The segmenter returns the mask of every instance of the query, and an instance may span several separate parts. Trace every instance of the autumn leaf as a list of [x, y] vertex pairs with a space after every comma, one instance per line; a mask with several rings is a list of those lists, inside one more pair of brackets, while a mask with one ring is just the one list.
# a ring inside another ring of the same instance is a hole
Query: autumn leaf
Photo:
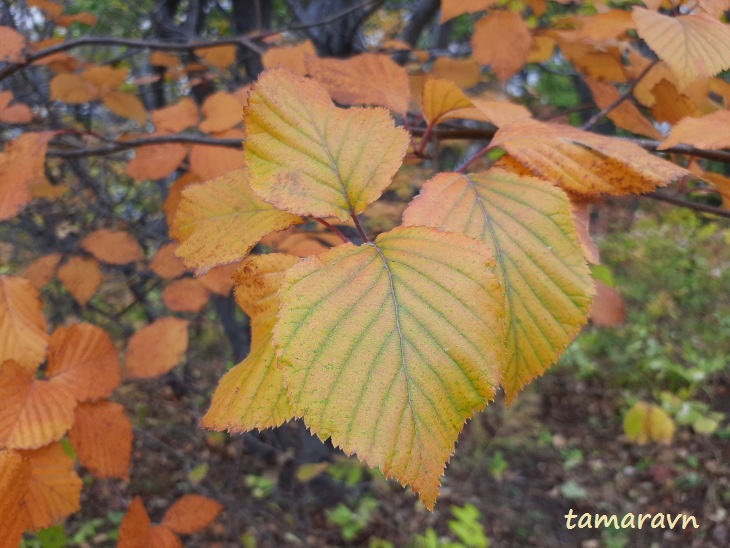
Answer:
[[14, 217], [30, 203], [33, 197], [32, 190], [33, 186], [45, 181], [44, 165], [48, 143], [55, 133], [51, 132], [33, 132], [22, 134], [6, 145], [4, 150], [0, 155], [0, 222]]
[[476, 85], [481, 79], [481, 66], [473, 59], [454, 59], [446, 57], [438, 57], [433, 63], [430, 75], [434, 78], [439, 79], [445, 79], [450, 81], [460, 88], [467, 89]]
[[148, 542], [151, 526], [151, 521], [142, 501], [140, 497], [136, 496], [130, 504], [124, 517], [120, 525], [119, 531], [118, 548], [146, 548], [149, 546]]
[[276, 208], [256, 196], [250, 186], [250, 174], [245, 168], [184, 190], [170, 232], [172, 237], [179, 240], [181, 244], [176, 253], [188, 267], [201, 274], [217, 265], [235, 262], [245, 257], [253, 246], [266, 234], [303, 222], [301, 218]]
[[78, 402], [94, 401], [111, 396], [120, 383], [120, 367], [117, 352], [108, 333], [99, 327], [85, 322], [67, 327], [59, 327], [50, 338], [48, 364], [46, 375], [54, 384], [64, 386]]
[[0, 26], [0, 62], [18, 63], [24, 60], [23, 50], [25, 49], [26, 43], [25, 38], [15, 30], [7, 26]]
[[595, 279], [596, 294], [593, 301], [590, 313], [591, 322], [595, 325], [601, 327], [612, 327], [620, 324], [624, 321], [626, 312], [624, 302], [620, 294], [613, 288]]
[[190, 98], [183, 98], [176, 104], [156, 110], [152, 112], [152, 120], [158, 132], [164, 132], [177, 133], [194, 126], [198, 125], [199, 119], [198, 110], [194, 101]]
[[172, 279], [177, 278], [185, 273], [185, 264], [174, 254], [178, 247], [178, 243], [171, 243], [165, 245], [159, 249], [150, 263], [149, 268], [157, 275], [164, 279]]
[[467, 13], [472, 13], [482, 11], [497, 3], [498, 0], [441, 0], [441, 10], [440, 23], [444, 23], [460, 15]]
[[659, 186], [664, 186], [681, 177], [689, 175], [688, 171], [669, 162], [651, 155], [636, 145], [624, 140], [590, 133], [568, 126], [547, 124], [531, 120], [524, 120], [502, 126], [493, 139], [491, 144], [504, 150], [515, 160], [536, 176], [555, 183], [567, 191], [583, 196], [594, 196], [602, 194], [619, 195], [648, 192]]
[[246, 159], [251, 175], [251, 187], [261, 198], [277, 207], [295, 214], [316, 217], [336, 217], [344, 221], [361, 212], [381, 195], [400, 166], [409, 141], [407, 132], [396, 126], [386, 110], [357, 108], [341, 109], [334, 106], [324, 89], [315, 82], [296, 75], [285, 69], [265, 72], [254, 86], [244, 115], [247, 137], [245, 148]]
[[283, 371], [279, 368], [272, 342], [272, 329], [276, 323], [279, 310], [277, 294], [284, 272], [299, 261], [297, 257], [280, 254], [270, 254], [248, 258], [236, 275], [237, 287], [235, 294], [238, 303], [250, 318], [252, 333], [251, 349], [248, 356], [224, 375], [216, 389], [210, 408], [200, 423], [206, 428], [238, 432], [259, 428], [276, 427], [293, 417], [284, 386]]
[[126, 378], [155, 378], [168, 372], [179, 363], [187, 350], [188, 344], [188, 322], [178, 318], [168, 317], [159, 319], [138, 331], [130, 339], [126, 350], [125, 373]]
[[274, 47], [270, 48], [262, 55], [261, 60], [264, 68], [269, 69], [280, 67], [285, 67], [289, 69], [293, 72], [302, 76], [306, 75], [307, 71], [305, 64], [305, 59], [309, 56], [316, 56], [316, 50], [311, 40], [307, 40], [299, 44], [292, 46]]
[[655, 441], [666, 444], [671, 443], [675, 429], [675, 424], [671, 417], [659, 406], [639, 401], [629, 410], [624, 419], [623, 426], [625, 434], [633, 441], [641, 445], [645, 444], [649, 441]]
[[634, 6], [633, 16], [639, 37], [643, 39], [656, 54], [669, 65], [678, 78], [682, 89], [697, 79], [706, 79], [730, 67], [730, 28], [713, 17], [706, 14], [692, 14], [673, 17]]
[[199, 129], [206, 133], [212, 133], [225, 131], [239, 125], [242, 121], [243, 111], [242, 104], [231, 94], [224, 92], [217, 92], [207, 97], [202, 107], [202, 112], [205, 118], [199, 125]]
[[32, 111], [28, 105], [20, 103], [9, 105], [13, 97], [12, 91], [0, 91], [0, 122], [4, 122], [10, 124], [25, 124], [31, 122], [33, 118], [33, 114]]
[[11, 359], [19, 363], [25, 369], [30, 372], [34, 372], [44, 358], [48, 344], [49, 336], [47, 332], [46, 320], [42, 312], [41, 304], [37, 290], [25, 279], [12, 276], [0, 276], [0, 365], [5, 361]]
[[73, 424], [73, 414], [76, 403], [72, 393], [65, 387], [47, 380], [36, 379], [34, 375], [13, 361], [6, 361], [0, 367], [0, 399], [3, 403], [0, 413], [0, 446], [16, 449], [35, 449], [59, 440]]
[[[224, 148], [214, 145], [208, 145], [196, 144], [191, 147], [190, 158], [190, 166], [192, 171], [202, 180], [206, 180], [218, 177], [233, 171], [241, 169], [245, 167], [245, 163], [244, 156], [240, 150], [233, 148]], [[236, 139], [243, 141], [244, 135], [242, 131], [238, 129], [232, 129], [211, 136], [221, 139], [226, 138]], [[240, 113], [238, 118], [240, 122]]]
[[30, 483], [31, 471], [30, 461], [19, 453], [11, 450], [0, 449], [0, 491], [1, 495], [0, 500], [0, 546], [15, 547], [20, 543], [22, 535], [27, 525], [27, 515], [25, 506], [22, 502], [27, 492]]
[[214, 500], [204, 496], [192, 494], [186, 494], [179, 499], [168, 509], [163, 518], [162, 525], [168, 527], [173, 531], [180, 534], [191, 534], [201, 530], [209, 526], [216, 518], [223, 508], [221, 504]]
[[698, 148], [708, 150], [730, 148], [730, 112], [722, 109], [715, 112], [699, 118], [684, 118], [672, 128], [667, 139], [662, 142], [658, 149], [664, 150], [682, 143], [691, 145]]
[[152, 180], [161, 179], [170, 176], [178, 167], [188, 154], [188, 146], [178, 143], [165, 143], [163, 144], [147, 145], [137, 148], [135, 157], [128, 163], [125, 169], [125, 173], [132, 177], [136, 181]]
[[587, 320], [593, 290], [589, 273], [573, 222], [571, 204], [563, 192], [544, 181], [530, 177], [518, 176], [496, 168], [487, 172], [465, 175], [450, 173], [439, 174], [424, 185], [421, 195], [413, 201], [404, 214], [404, 226], [418, 225], [431, 226], [451, 232], [458, 232], [485, 242], [496, 259], [496, 273], [505, 296], [507, 361], [502, 380], [508, 402], [512, 402], [524, 385], [547, 370], [557, 359]]
[[225, 69], [231, 65], [236, 61], [236, 47], [233, 45], [222, 45], [217, 47], [205, 48], [201, 48], [194, 50], [195, 54], [205, 63], [213, 66], [219, 69]]
[[133, 440], [132, 425], [125, 413], [124, 406], [107, 400], [95, 403], [82, 403], [76, 408], [74, 423], [69, 432], [69, 439], [80, 463], [84, 466], [97, 478], [113, 478], [128, 479]]
[[304, 260], [288, 270], [280, 288], [281, 311], [273, 336], [284, 370], [289, 399], [296, 416], [303, 417], [307, 426], [323, 440], [331, 436], [333, 443], [395, 477], [403, 484], [410, 484], [428, 508], [434, 507], [441, 476], [463, 424], [474, 412], [483, 409], [494, 394], [504, 364], [503, 299], [495, 276], [489, 270], [494, 264], [487, 247], [471, 238], [423, 227], [405, 227], [381, 234], [372, 244], [339, 246], [315, 258]]
[[520, 70], [525, 63], [529, 54], [532, 37], [529, 30], [520, 14], [506, 10], [494, 10], [475, 24], [471, 42], [474, 59], [485, 65], [490, 65], [493, 71], [501, 82], [504, 82]]
[[[607, 116], [616, 126], [634, 133], [654, 139], [661, 139], [662, 135], [646, 117], [639, 111], [637, 107], [628, 100], [624, 100], [608, 112]], [[613, 85], [590, 79], [585, 79], [595, 102], [599, 109], [606, 109], [616, 101], [620, 96], [619, 92]]]
[[68, 259], [58, 270], [58, 278], [77, 302], [80, 306], [84, 307], [92, 296], [97, 292], [102, 280], [102, 276], [99, 264], [94, 258], [89, 257], [73, 256]]
[[60, 253], [52, 253], [38, 257], [30, 264], [23, 273], [22, 277], [29, 281], [34, 288], [40, 291], [51, 281], [56, 271], [56, 269], [62, 257]]
[[22, 455], [30, 460], [31, 466], [31, 475], [28, 491], [24, 500], [30, 519], [30, 530], [36, 531], [53, 525], [80, 509], [80, 496], [82, 488], [82, 481], [74, 470], [74, 459], [69, 456], [60, 443], [55, 443], [33, 451], [21, 451]]
[[86, 236], [81, 242], [81, 247], [93, 255], [97, 259], [102, 262], [109, 264], [120, 265], [138, 261], [144, 258], [143, 252], [138, 242], [132, 235], [125, 231], [104, 229], [99, 229]]
[[240, 268], [241, 263], [234, 263], [232, 264], [219, 266], [212, 269], [204, 275], [198, 278], [201, 284], [207, 288], [211, 292], [221, 296], [225, 296], [229, 295], [235, 284], [233, 278], [234, 272]]
[[339, 103], [349, 105], [369, 105], [385, 107], [399, 114], [407, 113], [410, 97], [410, 87], [407, 71], [391, 59], [388, 55], [364, 53], [345, 60], [330, 58], [324, 59], [311, 56], [305, 59], [307, 69], [310, 76], [324, 87], [332, 98]]
[[59, 74], [51, 80], [49, 86], [51, 99], [69, 104], [81, 104], [96, 100], [99, 96], [99, 90], [95, 85], [81, 76], [76, 74]]
[[197, 279], [187, 277], [176, 280], [167, 285], [163, 291], [163, 302], [171, 311], [178, 312], [200, 312], [209, 300], [210, 294], [206, 286]]
[[141, 125], [145, 124], [147, 117], [147, 112], [140, 98], [133, 94], [119, 91], [112, 90], [104, 95], [103, 100], [104, 105], [111, 111], [121, 117], [132, 119]]

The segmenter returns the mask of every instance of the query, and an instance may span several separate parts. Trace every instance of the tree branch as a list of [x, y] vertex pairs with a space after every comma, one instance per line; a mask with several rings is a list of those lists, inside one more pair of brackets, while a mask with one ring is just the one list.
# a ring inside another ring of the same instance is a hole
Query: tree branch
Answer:
[[713, 214], [726, 218], [730, 218], [730, 210], [725, 209], [687, 200], [661, 192], [651, 192], [638, 196], [669, 203], [697, 211]]

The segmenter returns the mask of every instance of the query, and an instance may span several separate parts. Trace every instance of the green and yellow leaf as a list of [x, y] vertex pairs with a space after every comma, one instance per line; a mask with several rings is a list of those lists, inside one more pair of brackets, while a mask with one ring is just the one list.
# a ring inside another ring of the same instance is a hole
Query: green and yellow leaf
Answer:
[[503, 295], [491, 270], [493, 260], [486, 246], [474, 239], [425, 227], [401, 227], [380, 235], [374, 243], [341, 245], [317, 257], [300, 262], [286, 273], [280, 289], [281, 310], [274, 334], [293, 411], [322, 439], [330, 438], [348, 454], [357, 452], [359, 457], [413, 488], [427, 507], [434, 508], [442, 473], [465, 421], [492, 399], [504, 364]]
[[357, 108], [341, 109], [335, 106], [324, 88], [316, 82], [296, 75], [287, 69], [265, 71], [253, 88], [244, 115], [247, 136], [245, 150], [247, 164], [251, 173], [251, 187], [265, 201], [294, 214], [315, 217], [336, 217], [344, 221], [361, 212], [381, 195], [400, 166], [409, 142], [407, 131], [396, 127], [387, 110]]
[[502, 381], [508, 402], [512, 401], [525, 384], [544, 373], [557, 359], [587, 320], [593, 289], [590, 276], [573, 222], [570, 202], [563, 192], [546, 182], [532, 177], [520, 176], [494, 168], [488, 172], [475, 174], [442, 173], [430, 180], [404, 213], [404, 225], [424, 225], [465, 234], [486, 243], [496, 259], [496, 272], [505, 295], [507, 362]]

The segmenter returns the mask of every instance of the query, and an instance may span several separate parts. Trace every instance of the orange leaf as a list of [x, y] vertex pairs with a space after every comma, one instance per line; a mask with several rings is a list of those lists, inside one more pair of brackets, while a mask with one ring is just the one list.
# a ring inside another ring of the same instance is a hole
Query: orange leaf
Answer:
[[698, 118], [684, 118], [676, 125], [672, 129], [667, 139], [660, 144], [659, 150], [663, 150], [682, 143], [688, 144], [701, 149], [711, 150], [715, 149], [730, 148], [730, 112], [722, 109], [711, 114]]
[[201, 530], [209, 526], [216, 518], [223, 508], [221, 504], [214, 500], [203, 496], [191, 494], [187, 494], [178, 499], [167, 511], [161, 524], [180, 534], [191, 534]]
[[82, 488], [82, 481], [74, 470], [74, 459], [68, 456], [60, 443], [55, 443], [34, 451], [25, 451], [21, 453], [31, 461], [31, 476], [28, 492], [24, 500], [30, 517], [30, 529], [35, 530], [50, 527], [80, 509], [80, 496]]
[[[616, 126], [627, 130], [637, 134], [646, 136], [653, 139], [662, 139], [662, 134], [653, 125], [636, 107], [630, 100], [625, 100], [610, 111], [607, 116]], [[601, 109], [606, 108], [619, 98], [619, 92], [613, 85], [589, 79], [584, 79], [589, 88], [596, 104]]]
[[24, 133], [6, 145], [4, 150], [0, 155], [0, 221], [15, 217], [32, 199], [32, 186], [46, 181], [44, 167], [48, 141], [52, 138], [54, 132], [41, 132], [37, 133]]
[[82, 402], [109, 397], [120, 384], [120, 367], [117, 352], [108, 334], [102, 328], [86, 323], [82, 323], [67, 327], [59, 327], [50, 338], [48, 364], [46, 375], [53, 383], [64, 386], [74, 397], [77, 401]]
[[600, 264], [599, 251], [597, 246], [590, 235], [590, 214], [589, 207], [591, 200], [583, 200], [574, 196], [569, 196], [571, 200], [574, 224], [577, 231], [577, 235], [585, 257], [588, 262], [594, 264]]
[[475, 60], [482, 64], [489, 65], [502, 83], [520, 70], [525, 63], [529, 54], [532, 37], [528, 28], [520, 15], [516, 12], [500, 10], [491, 12], [475, 24], [471, 43]]
[[593, 196], [601, 194], [620, 195], [647, 192], [658, 186], [663, 186], [678, 178], [689, 175], [688, 171], [648, 153], [635, 144], [619, 139], [590, 133], [571, 127], [543, 123], [532, 120], [525, 120], [502, 126], [492, 141], [492, 145], [501, 148], [532, 173], [573, 193], [584, 196]]
[[22, 276], [29, 281], [37, 290], [40, 290], [51, 281], [56, 271], [56, 268], [62, 257], [60, 253], [53, 253], [39, 257], [28, 266]]
[[170, 243], [159, 249], [150, 264], [150, 269], [163, 279], [172, 279], [177, 278], [185, 273], [185, 264], [174, 253], [179, 246], [175, 243]]
[[100, 261], [105, 263], [118, 265], [131, 263], [143, 259], [143, 254], [142, 249], [136, 239], [130, 234], [126, 232], [106, 229], [100, 229], [93, 232], [84, 238], [81, 243], [81, 247], [93, 255]]
[[0, 62], [5, 62], [16, 63], [24, 61], [23, 51], [26, 45], [25, 38], [19, 33], [10, 27], [4, 26], [0, 26]]
[[98, 262], [92, 258], [73, 256], [66, 261], [58, 270], [58, 277], [69, 292], [79, 304], [80, 306], [84, 307], [88, 301], [96, 292], [101, 284], [102, 278], [100, 267]]
[[205, 63], [220, 69], [224, 69], [233, 64], [236, 60], [236, 47], [233, 45], [224, 45], [210, 48], [201, 48], [194, 50], [195, 54]]
[[51, 99], [63, 102], [69, 104], [80, 104], [95, 100], [99, 97], [99, 92], [97, 87], [87, 80], [76, 74], [59, 74], [52, 79], [50, 83], [50, 95]]
[[28, 281], [20, 277], [0, 276], [0, 364], [6, 360], [12, 359], [19, 363], [29, 372], [34, 372], [45, 356], [49, 337], [47, 333], [46, 319], [43, 315], [38, 293]]
[[253, 246], [266, 234], [303, 222], [301, 218], [280, 210], [260, 199], [250, 188], [250, 176], [247, 170], [242, 169], [185, 190], [170, 232], [181, 244], [176, 253], [182, 258], [186, 265], [201, 274], [216, 265], [235, 262], [245, 257]]
[[199, 178], [193, 172], [188, 172], [183, 175], [174, 182], [169, 188], [167, 197], [162, 207], [162, 208], [165, 213], [168, 226], [172, 227], [177, 208], [181, 198], [183, 190], [190, 185], [200, 182]]
[[407, 112], [410, 99], [410, 86], [407, 71], [395, 62], [388, 55], [365, 53], [345, 60], [308, 57], [306, 63], [309, 74], [323, 86], [335, 101], [347, 105], [362, 104], [383, 106], [399, 114]]
[[[207, 180], [212, 179], [233, 171], [243, 168], [245, 164], [244, 156], [241, 150], [230, 148], [224, 148], [212, 145], [193, 145], [191, 150], [190, 159], [190, 166], [192, 171], [203, 180]], [[235, 129], [214, 136], [217, 138], [235, 138], [243, 140], [243, 131]]]
[[674, 124], [686, 117], [691, 117], [700, 116], [701, 113], [692, 99], [685, 94], [678, 91], [675, 85], [666, 79], [661, 79], [652, 89], [652, 94], [654, 98], [653, 104], [651, 110], [652, 115], [656, 121]]
[[171, 310], [175, 312], [200, 312], [210, 298], [210, 294], [206, 286], [197, 279], [191, 278], [182, 278], [172, 282], [164, 289], [162, 297], [164, 304]]
[[276, 295], [285, 271], [298, 262], [296, 257], [280, 254], [268, 254], [246, 259], [243, 266], [236, 274], [237, 289], [235, 293], [238, 304], [251, 317], [252, 341], [249, 355], [224, 375], [217, 386], [210, 407], [200, 423], [206, 428], [235, 432], [279, 426], [293, 416], [285, 391], [283, 370], [279, 367], [272, 341], [272, 330], [277, 320], [279, 305]]
[[464, 89], [473, 87], [481, 80], [481, 66], [473, 59], [454, 59], [446, 57], [438, 57], [432, 66], [431, 77], [449, 80], [459, 87]]
[[689, 84], [699, 79], [706, 79], [730, 67], [730, 28], [713, 17], [706, 14], [694, 14], [672, 17], [634, 6], [633, 15], [639, 37], [643, 39], [656, 54], [670, 66], [678, 78], [681, 90]]
[[592, 43], [572, 42], [558, 37], [558, 43], [563, 54], [575, 67], [578, 71], [592, 78], [600, 81], [621, 83], [627, 81], [626, 73], [622, 61], [622, 51], [617, 47], [611, 47], [602, 45], [598, 46]]
[[276, 47], [269, 48], [263, 55], [261, 59], [263, 66], [268, 69], [275, 68], [282, 66], [288, 68], [293, 72], [302, 76], [306, 75], [307, 71], [305, 61], [307, 56], [316, 56], [316, 50], [311, 40], [306, 40], [300, 44], [292, 46]]
[[126, 362], [125, 372], [127, 378], [154, 378], [166, 373], [179, 363], [187, 350], [188, 342], [188, 321], [173, 317], [159, 319], [135, 333], [130, 339], [126, 351]]
[[589, 39], [596, 42], [602, 42], [619, 38], [625, 36], [627, 31], [635, 29], [636, 25], [630, 12], [618, 9], [614, 9], [605, 12], [596, 14], [591, 16], [577, 17], [569, 18], [572, 20], [580, 23], [580, 28], [576, 35], [576, 39]]
[[69, 433], [69, 439], [73, 448], [77, 455], [80, 463], [88, 469], [95, 478], [113, 478], [128, 479], [132, 448], [132, 425], [126, 415], [122, 405], [107, 400], [95, 403], [82, 403], [76, 408], [74, 424]]
[[253, 87], [248, 104], [244, 109], [247, 138], [245, 149], [246, 162], [251, 175], [251, 187], [259, 197], [277, 207], [299, 215], [318, 217], [336, 217], [343, 221], [363, 211], [372, 202], [379, 198], [400, 166], [409, 142], [408, 133], [397, 127], [387, 110], [358, 108], [340, 109], [333, 105], [325, 89], [315, 82], [298, 76], [284, 68], [265, 72]]
[[183, 548], [183, 545], [179, 537], [173, 531], [163, 524], [164, 525], [156, 525], [151, 527], [146, 546], [158, 548]]
[[177, 133], [198, 124], [199, 120], [198, 110], [193, 100], [189, 98], [184, 98], [174, 105], [153, 111], [152, 114], [152, 119], [158, 132], [164, 132]]
[[155, 51], [150, 55], [149, 60], [150, 64], [154, 66], [160, 66], [168, 68], [175, 68], [179, 66], [181, 62], [179, 56], [174, 54], [169, 53], [160, 51]]
[[141, 100], [134, 94], [112, 90], [104, 95], [103, 101], [109, 110], [120, 116], [134, 120], [134, 121], [143, 126], [147, 118], [147, 112]]
[[626, 312], [624, 302], [620, 294], [613, 288], [595, 279], [594, 283], [596, 291], [590, 313], [590, 318], [593, 324], [600, 327], [612, 327], [620, 324], [624, 321]]
[[242, 265], [239, 263], [219, 266], [212, 269], [204, 275], [197, 279], [208, 289], [212, 292], [222, 296], [227, 296], [230, 292], [234, 285], [233, 274]]
[[231, 94], [224, 92], [218, 92], [209, 96], [202, 105], [202, 110], [205, 120], [199, 124], [199, 129], [204, 132], [209, 133], [221, 132], [232, 128], [242, 123], [243, 112], [242, 105], [236, 97]]
[[542, 63], [551, 59], [553, 55], [555, 47], [555, 40], [553, 37], [544, 35], [535, 35], [533, 38], [526, 63]]
[[136, 155], [127, 165], [125, 172], [127, 174], [137, 181], [161, 179], [170, 176], [177, 168], [187, 155], [188, 149], [186, 145], [177, 143], [165, 143], [167, 144], [148, 145], [140, 147], [136, 149]]
[[95, 66], [82, 72], [81, 77], [96, 87], [99, 91], [100, 95], [104, 95], [111, 90], [115, 89], [122, 85], [126, 80], [129, 74], [129, 68], [114, 68], [110, 66]]
[[0, 94], [0, 121], [10, 124], [24, 124], [32, 121], [33, 114], [29, 106], [24, 104], [16, 104], [11, 106], [8, 104], [12, 101], [13, 93], [10, 91], [2, 91]]
[[40, 380], [14, 361], [6, 361], [0, 368], [0, 399], [3, 403], [0, 412], [0, 446], [19, 449], [36, 449], [60, 439], [73, 424], [73, 414], [76, 402], [72, 394], [64, 387], [46, 380]]
[[498, 0], [441, 0], [441, 15], [440, 22], [443, 23], [463, 14], [468, 13], [472, 13], [482, 11], [497, 3]]
[[118, 548], [153, 548], [148, 542], [151, 527], [151, 521], [142, 501], [137, 495], [129, 506], [120, 526], [118, 542]]
[[0, 493], [3, 493], [0, 497], [0, 546], [12, 548], [17, 547], [20, 542], [22, 535], [27, 525], [27, 515], [25, 506], [22, 501], [26, 495], [29, 486], [31, 474], [30, 461], [15, 451], [0, 449]]
[[64, 15], [60, 17], [58, 23], [62, 26], [67, 27], [74, 23], [81, 23], [85, 25], [90, 26], [94, 25], [97, 21], [96, 16], [89, 12], [85, 11], [70, 15]]

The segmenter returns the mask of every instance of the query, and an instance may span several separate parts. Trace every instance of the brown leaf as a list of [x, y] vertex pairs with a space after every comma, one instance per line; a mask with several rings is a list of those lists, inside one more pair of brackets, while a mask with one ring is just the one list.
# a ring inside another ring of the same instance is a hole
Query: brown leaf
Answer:
[[626, 312], [624, 302], [620, 294], [613, 288], [597, 280], [594, 280], [596, 291], [592, 305], [590, 317], [593, 324], [600, 327], [612, 327], [620, 324], [624, 321]]
[[439, 57], [434, 62], [432, 67], [431, 76], [451, 81], [459, 87], [465, 89], [475, 86], [481, 80], [481, 68], [477, 62], [473, 59], [454, 59], [446, 57]]
[[48, 364], [46, 375], [55, 384], [65, 386], [78, 402], [82, 402], [109, 397], [120, 384], [120, 367], [117, 352], [109, 336], [102, 328], [86, 323], [82, 323], [67, 327], [59, 327], [50, 338]]
[[104, 229], [100, 229], [93, 232], [84, 238], [81, 243], [81, 247], [93, 255], [100, 261], [109, 264], [113, 264], [120, 265], [138, 261], [144, 257], [141, 247], [135, 238], [129, 232]]
[[17, 362], [30, 372], [35, 372], [45, 355], [49, 339], [45, 317], [43, 314], [38, 294], [29, 281], [22, 278], [9, 276], [0, 276], [0, 364], [11, 359]]
[[118, 548], [153, 548], [147, 543], [151, 528], [151, 521], [140, 497], [137, 495], [129, 506], [120, 526], [118, 544]]
[[103, 96], [103, 101], [109, 110], [122, 117], [134, 120], [141, 125], [145, 124], [147, 117], [147, 112], [141, 100], [136, 95], [115, 90], [111, 90]]
[[107, 400], [95, 403], [82, 403], [76, 408], [74, 424], [69, 433], [69, 439], [80, 463], [88, 469], [95, 478], [118, 478], [128, 480], [133, 438], [132, 425], [126, 415], [122, 405]]
[[205, 63], [220, 69], [224, 69], [233, 64], [236, 60], [236, 47], [233, 45], [224, 45], [211, 48], [199, 49], [194, 50], [195, 54]]
[[465, 13], [472, 13], [482, 11], [497, 3], [498, 0], [441, 0], [441, 13], [440, 22], [443, 23]]
[[168, 527], [172, 530], [180, 534], [191, 534], [201, 530], [209, 526], [215, 519], [223, 508], [221, 504], [210, 498], [198, 495], [189, 494], [184, 495], [173, 504], [167, 511], [163, 519], [162, 524]]
[[[654, 139], [662, 139], [662, 134], [653, 125], [636, 107], [631, 101], [627, 99], [611, 110], [607, 116], [616, 126], [634, 133]], [[605, 109], [621, 96], [618, 91], [613, 85], [589, 79], [584, 79], [589, 88], [596, 104], [601, 109]]]
[[125, 373], [127, 378], [154, 378], [166, 373], [178, 364], [187, 350], [188, 342], [188, 321], [173, 317], [168, 317], [157, 320], [134, 334], [129, 341], [126, 353]]
[[219, 266], [212, 269], [204, 275], [197, 279], [208, 289], [212, 292], [222, 296], [227, 296], [230, 292], [234, 285], [233, 274], [242, 264], [238, 262], [236, 263]]
[[730, 112], [722, 109], [711, 114], [698, 118], [685, 117], [673, 127], [667, 139], [657, 148], [663, 150], [682, 143], [706, 150], [730, 148]]
[[87, 80], [76, 74], [59, 74], [52, 79], [50, 83], [50, 95], [51, 99], [69, 104], [81, 104], [95, 100], [99, 97], [99, 91], [97, 87]]
[[100, 267], [98, 262], [92, 258], [73, 256], [66, 261], [58, 270], [58, 278], [79, 304], [80, 306], [84, 307], [88, 301], [96, 292], [101, 284], [102, 278]]
[[33, 117], [33, 114], [29, 106], [21, 103], [10, 105], [13, 95], [12, 91], [2, 91], [0, 94], [0, 122], [4, 122], [10, 124], [25, 124], [31, 122]]
[[210, 296], [208, 289], [198, 279], [190, 278], [182, 278], [171, 283], [164, 289], [162, 298], [165, 305], [171, 310], [177, 312], [200, 312], [208, 301]]
[[45, 181], [44, 165], [48, 141], [53, 137], [54, 132], [42, 132], [38, 133], [24, 133], [5, 146], [5, 150], [0, 155], [0, 221], [15, 217], [32, 199], [32, 187]]

